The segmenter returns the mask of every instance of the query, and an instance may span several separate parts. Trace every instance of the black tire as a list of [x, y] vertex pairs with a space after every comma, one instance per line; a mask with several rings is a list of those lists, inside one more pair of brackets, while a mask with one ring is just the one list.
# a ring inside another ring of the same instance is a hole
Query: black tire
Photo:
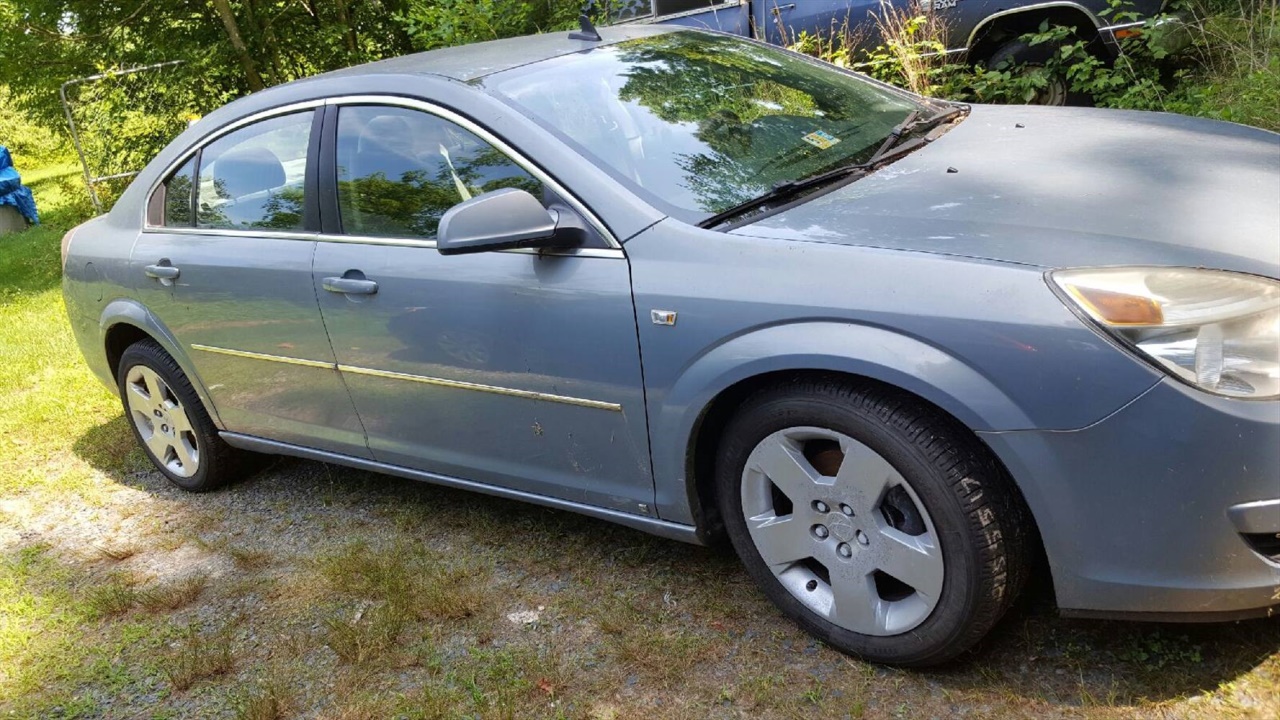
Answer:
[[[1011, 69], [1018, 66], [1044, 67], [1059, 51], [1060, 45], [1049, 42], [1032, 45], [1021, 39], [1015, 38], [999, 46], [988, 59], [986, 64], [988, 69], [997, 70]], [[1071, 91], [1068, 80], [1064, 77], [1056, 77], [1050, 80], [1058, 86], [1040, 92], [1027, 104], [1057, 106], [1093, 106], [1093, 99], [1089, 94]]]
[[[142, 340], [128, 347], [121, 356], [117, 374], [117, 385], [126, 417], [137, 441], [157, 469], [178, 487], [191, 492], [204, 492], [218, 488], [234, 480], [244, 466], [244, 454], [225, 443], [185, 374], [178, 365], [161, 346], [152, 340]], [[183, 433], [198, 452], [195, 472], [188, 474], [176, 472], [150, 447], [135, 416], [136, 407], [131, 407], [129, 377], [134, 370], [146, 368], [155, 373], [176, 399], [178, 406], [191, 430]]]
[[[772, 602], [804, 629], [838, 650], [875, 662], [900, 666], [928, 666], [948, 662], [973, 647], [997, 623], [1020, 593], [1030, 567], [1027, 511], [1006, 473], [968, 429], [914, 397], [880, 384], [856, 384], [835, 379], [798, 382], [760, 392], [745, 402], [722, 434], [716, 465], [716, 492], [730, 541], [749, 572]], [[879, 454], [907, 483], [927, 511], [940, 542], [944, 578], [935, 604], [925, 619], [908, 631], [892, 635], [863, 634], [841, 627], [803, 604], [786, 588], [761, 557], [744, 517], [742, 493], [746, 464], [756, 446], [774, 433], [797, 427], [818, 427], [846, 435]]]

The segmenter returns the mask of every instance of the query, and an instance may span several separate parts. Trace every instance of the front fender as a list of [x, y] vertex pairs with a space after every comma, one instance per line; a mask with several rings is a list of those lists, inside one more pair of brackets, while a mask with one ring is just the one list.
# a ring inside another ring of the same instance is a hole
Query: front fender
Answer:
[[1032, 422], [1018, 406], [986, 378], [960, 360], [919, 340], [880, 327], [837, 321], [807, 321], [764, 327], [735, 337], [706, 352], [689, 365], [665, 393], [651, 393], [649, 413], [652, 424], [655, 477], [667, 480], [656, 484], [656, 505], [661, 517], [676, 522], [693, 523], [686, 478], [689, 443], [702, 416], [718, 395], [743, 380], [778, 371], [829, 371], [867, 377], [907, 390], [937, 405], [974, 430], [1029, 426]]
[[[120, 325], [128, 325], [138, 329], [156, 341], [178, 364], [192, 385], [213, 422], [220, 430], [225, 428], [205, 386], [194, 370], [194, 365], [180, 343], [155, 315], [139, 302], [130, 298], [121, 298], [112, 301], [105, 306], [98, 322], [97, 351], [105, 358], [109, 334]], [[112, 377], [109, 384], [114, 390], [116, 381]]]

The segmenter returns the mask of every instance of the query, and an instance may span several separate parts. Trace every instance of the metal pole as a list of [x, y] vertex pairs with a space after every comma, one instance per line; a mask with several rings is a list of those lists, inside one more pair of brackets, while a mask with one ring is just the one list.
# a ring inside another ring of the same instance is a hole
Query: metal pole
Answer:
[[77, 130], [66, 95], [66, 87], [77, 81], [72, 80], [65, 83], [60, 87], [59, 93], [69, 127], [73, 143], [81, 163], [84, 181], [91, 201], [97, 213], [101, 214], [102, 210], [101, 203], [94, 189], [87, 160], [84, 154]]
[[181, 64], [186, 61], [176, 60], [102, 73], [70, 80], [62, 84], [59, 93], [74, 146], [81, 162], [83, 175], [88, 193], [96, 212], [102, 213], [102, 205], [94, 187], [95, 181], [127, 176], [127, 173], [114, 175], [96, 179], [92, 176], [87, 159], [84, 153], [65, 90], [71, 85], [88, 82]]

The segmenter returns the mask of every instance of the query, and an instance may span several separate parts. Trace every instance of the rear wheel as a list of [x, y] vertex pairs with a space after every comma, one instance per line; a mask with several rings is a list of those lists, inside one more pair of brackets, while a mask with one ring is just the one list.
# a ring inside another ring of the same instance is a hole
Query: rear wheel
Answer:
[[936, 665], [956, 657], [979, 641], [1005, 612], [1023, 585], [1027, 564], [1022, 507], [1006, 476], [967, 430], [920, 401], [887, 388], [814, 381], [766, 391], [747, 401], [725, 430], [717, 463], [717, 493], [730, 539], [747, 568], [775, 604], [808, 631], [834, 647], [873, 661], [908, 666]]
[[117, 381], [125, 412], [137, 440], [156, 467], [173, 483], [186, 490], [199, 492], [214, 489], [232, 480], [240, 468], [242, 456], [222, 440], [188, 379], [174, 360], [153, 340], [143, 340], [132, 345], [122, 354], [118, 370]]

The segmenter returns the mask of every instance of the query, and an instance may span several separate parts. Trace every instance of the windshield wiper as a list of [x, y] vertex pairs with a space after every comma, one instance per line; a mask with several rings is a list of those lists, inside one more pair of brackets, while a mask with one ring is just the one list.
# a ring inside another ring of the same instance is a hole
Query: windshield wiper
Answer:
[[766, 193], [700, 221], [698, 225], [703, 228], [713, 228], [733, 218], [763, 207], [769, 206], [813, 188], [829, 183], [847, 176], [860, 173], [865, 174], [868, 169], [864, 166], [860, 164], [844, 166], [800, 180], [777, 183]]
[[891, 130], [887, 138], [867, 161], [843, 166], [802, 179], [775, 184], [771, 190], [760, 196], [725, 210], [699, 222], [700, 227], [713, 228], [733, 218], [763, 207], [771, 206], [813, 188], [855, 175], [866, 175], [891, 156], [903, 153], [931, 140], [929, 136], [902, 143], [903, 138], [927, 127], [931, 129], [969, 110], [968, 106], [954, 105], [947, 110], [923, 119], [920, 110], [914, 110]]
[[904, 120], [894, 127], [881, 145], [863, 165], [872, 166], [882, 161], [889, 156], [932, 140], [927, 136], [909, 143], [902, 143], [903, 139], [922, 129], [938, 127], [943, 122], [969, 111], [968, 105], [953, 105], [943, 112], [921, 119], [919, 110], [912, 111]]

